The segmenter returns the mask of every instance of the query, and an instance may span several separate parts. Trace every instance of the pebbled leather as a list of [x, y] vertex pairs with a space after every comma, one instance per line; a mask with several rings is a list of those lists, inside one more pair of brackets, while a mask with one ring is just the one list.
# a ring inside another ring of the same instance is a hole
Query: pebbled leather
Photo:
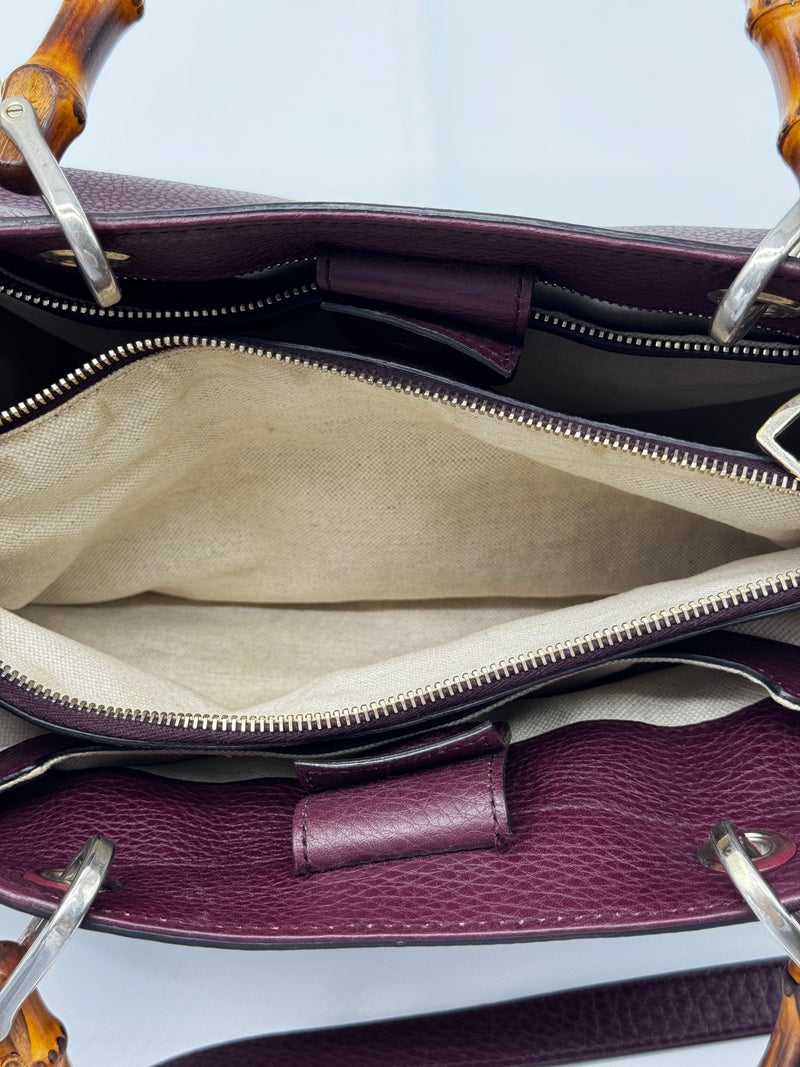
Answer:
[[[80, 198], [85, 209], [93, 214], [104, 214], [152, 217], [154, 213], [192, 212], [210, 208], [228, 208], [249, 205], [282, 202], [282, 198], [264, 195], [158, 179], [103, 172], [92, 172], [65, 168], [65, 172]], [[13, 218], [51, 221], [51, 216], [40, 197], [16, 194], [0, 187], [0, 219], [5, 221]]]
[[305, 796], [296, 807], [293, 824], [294, 865], [299, 876], [378, 862], [470, 850], [503, 848], [511, 841], [504, 790], [504, 752], [492, 752], [486, 755], [420, 771]]
[[[308, 880], [294, 877], [290, 842], [292, 815], [301, 795], [297, 783], [284, 780], [211, 786], [157, 779], [142, 772], [101, 769], [55, 774], [7, 794], [0, 823], [0, 900], [22, 908], [51, 910], [55, 898], [25, 875], [34, 869], [63, 865], [90, 834], [103, 831], [117, 841], [120, 889], [100, 899], [91, 922], [99, 928], [226, 944], [338, 944], [370, 942], [480, 940], [671, 928], [742, 919], [745, 908], [726, 881], [699, 867], [694, 852], [721, 816], [800, 839], [800, 805], [795, 798], [800, 749], [795, 714], [766, 701], [723, 722], [669, 731], [628, 723], [586, 724], [516, 746], [509, 756], [507, 786], [516, 837], [507, 851], [458, 852], [324, 872]], [[756, 240], [753, 234], [609, 231], [515, 218], [363, 205], [303, 204], [120, 176], [73, 173], [73, 180], [106, 248], [132, 257], [119, 273], [153, 278], [214, 279], [312, 255], [331, 245], [388, 255], [531, 269], [539, 278], [603, 299], [631, 305], [709, 314], [709, 291], [726, 287]], [[38, 260], [38, 252], [64, 246], [62, 234], [37, 199], [0, 195], [0, 234], [4, 253]], [[800, 888], [791, 863], [774, 871], [773, 883], [791, 907], [800, 903]], [[602, 858], [597, 866], [574, 849], [576, 825], [592, 836]], [[788, 262], [771, 287], [786, 294], [800, 275], [800, 264]], [[650, 833], [655, 818], [669, 828], [661, 840]], [[122, 738], [147, 744], [146, 735]]]
[[734, 967], [678, 973], [645, 980], [582, 989], [451, 1013], [317, 1031], [268, 1036], [202, 1050], [170, 1061], [160, 1067], [294, 1067], [481, 1067], [534, 1067], [636, 1053], [768, 1033], [772, 1028], [780, 1004], [782, 962], [771, 961]]
[[[292, 815], [304, 792], [294, 779], [206, 785], [165, 779], [139, 772], [107, 769], [50, 775], [46, 782], [22, 787], [4, 796], [0, 833], [0, 901], [23, 910], [52, 911], [58, 895], [26, 877], [26, 872], [62, 866], [92, 834], [103, 833], [117, 844], [113, 873], [121, 888], [99, 896], [87, 923], [95, 928], [139, 933], [163, 939], [238, 945], [328, 945], [497, 941], [680, 929], [745, 920], [749, 911], [726, 876], [703, 868], [695, 856], [712, 826], [727, 817], [744, 829], [773, 830], [800, 842], [800, 797], [796, 788], [800, 751], [797, 713], [766, 700], [722, 720], [672, 730], [628, 722], [580, 723], [509, 748], [505, 790], [515, 837], [507, 849], [448, 853], [324, 872], [307, 879], [295, 877], [291, 845]], [[799, 858], [770, 870], [770, 883], [789, 908], [800, 906]]]
[[[120, 276], [185, 279], [226, 277], [282, 261], [313, 256], [323, 247], [333, 245], [397, 255], [532, 268], [540, 278], [595, 297], [636, 306], [709, 314], [714, 309], [707, 293], [728, 286], [759, 237], [754, 232], [655, 228], [646, 233], [634, 229], [606, 230], [511, 217], [458, 213], [438, 210], [339, 204], [302, 204], [265, 197], [122, 176], [72, 171], [70, 176], [106, 248], [132, 256], [119, 270]], [[36, 260], [39, 252], [64, 246], [60, 231], [38, 200], [5, 193], [0, 196], [0, 235], [5, 253]], [[777, 292], [791, 295], [791, 286], [800, 276], [800, 264], [787, 262], [770, 285]], [[785, 319], [781, 329], [800, 327]]]

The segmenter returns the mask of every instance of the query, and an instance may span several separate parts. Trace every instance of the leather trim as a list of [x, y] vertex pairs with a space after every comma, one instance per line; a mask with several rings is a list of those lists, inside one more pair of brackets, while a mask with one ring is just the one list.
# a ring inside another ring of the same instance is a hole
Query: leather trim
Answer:
[[473, 757], [480, 754], [502, 752], [508, 741], [507, 724], [486, 722], [475, 726], [441, 729], [389, 744], [364, 755], [331, 759], [301, 758], [295, 761], [294, 767], [299, 782], [309, 792], [319, 792], [420, 770]]
[[309, 1032], [267, 1036], [205, 1049], [170, 1061], [160, 1067], [271, 1067], [288, 1063], [295, 1067], [362, 1067], [379, 1063], [385, 1067], [533, 1067], [630, 1054], [770, 1033], [781, 999], [782, 962], [773, 960], [752, 964], [671, 974], [648, 979], [581, 989], [456, 1012]]

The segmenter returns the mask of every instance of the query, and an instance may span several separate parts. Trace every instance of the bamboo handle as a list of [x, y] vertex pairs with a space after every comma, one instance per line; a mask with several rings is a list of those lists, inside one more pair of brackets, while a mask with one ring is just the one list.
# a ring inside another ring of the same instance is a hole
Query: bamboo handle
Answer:
[[[39, 48], [26, 64], [14, 70], [2, 85], [2, 96], [23, 96], [33, 105], [45, 137], [56, 158], [60, 158], [68, 146], [82, 131], [85, 125], [87, 101], [94, 82], [107, 57], [125, 30], [144, 15], [144, 0], [63, 0], [55, 19]], [[7, 135], [0, 131], [0, 185], [17, 192], [36, 193], [36, 186], [17, 148]]]
[[770, 70], [778, 97], [782, 121], [778, 139], [779, 151], [796, 176], [800, 179], [800, 6], [793, 0], [750, 0], [746, 25], [748, 34], [761, 51]]
[[[0, 1067], [70, 1067], [67, 1055], [67, 1036], [63, 1025], [45, 1006], [38, 992], [34, 992], [26, 1000], [14, 1019], [10, 1033], [4, 1037], [0, 1036]], [[13, 942], [0, 941], [0, 985], [4, 982], [19, 963], [23, 953], [21, 946]]]
[[788, 961], [783, 975], [781, 1004], [776, 1025], [759, 1067], [796, 1067], [800, 1059], [800, 1014], [798, 1002], [798, 994], [800, 990], [800, 968], [792, 961]]

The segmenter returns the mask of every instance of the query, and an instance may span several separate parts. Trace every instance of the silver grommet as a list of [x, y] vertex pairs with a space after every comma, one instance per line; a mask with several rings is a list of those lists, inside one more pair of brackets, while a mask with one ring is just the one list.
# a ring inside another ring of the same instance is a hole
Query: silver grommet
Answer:
[[764, 924], [770, 934], [776, 939], [793, 962], [800, 967], [800, 923], [784, 906], [756, 868], [732, 823], [721, 823], [710, 832], [710, 842], [720, 862], [739, 893], [759, 920]]
[[[750, 830], [739, 833], [740, 839], [744, 844], [755, 867], [760, 871], [772, 869], [785, 863], [794, 857], [797, 851], [796, 843], [783, 835], [772, 831]], [[725, 870], [710, 839], [698, 850], [697, 857], [701, 864], [710, 870], [725, 874]]]
[[0, 1041], [11, 1031], [14, 1019], [24, 1003], [63, 950], [84, 919], [107, 877], [114, 851], [113, 843], [101, 836], [95, 836], [89, 840], [63, 873], [63, 878], [69, 885], [54, 913], [48, 918], [37, 918], [30, 923], [20, 942], [25, 951], [23, 957], [0, 989]]
[[760, 318], [766, 305], [759, 302], [759, 298], [770, 279], [785, 259], [796, 251], [800, 242], [800, 202], [798, 202], [761, 241], [724, 295], [718, 306], [710, 327], [710, 335], [718, 344], [729, 345], [735, 344]]

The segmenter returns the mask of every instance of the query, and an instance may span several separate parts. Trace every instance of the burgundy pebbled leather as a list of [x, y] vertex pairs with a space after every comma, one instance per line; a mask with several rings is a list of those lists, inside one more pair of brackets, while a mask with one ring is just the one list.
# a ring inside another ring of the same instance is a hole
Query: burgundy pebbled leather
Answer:
[[[107, 248], [133, 257], [121, 274], [158, 278], [208, 278], [228, 276], [283, 261], [315, 255], [321, 247], [334, 245], [392, 254], [532, 268], [540, 278], [600, 298], [640, 306], [709, 314], [714, 307], [706, 294], [728, 285], [756, 242], [752, 232], [671, 230], [666, 233], [603, 230], [512, 217], [481, 215], [422, 209], [282, 202], [268, 197], [214, 191], [145, 179], [73, 171], [69, 173]], [[0, 198], [0, 231], [5, 252], [34, 259], [41, 251], [63, 246], [63, 236], [37, 199], [3, 194]], [[800, 264], [787, 262], [771, 284], [774, 291], [788, 294], [800, 275]]]
[[160, 1067], [303, 1067], [533, 1067], [636, 1053], [767, 1033], [772, 1029], [781, 999], [782, 962], [770, 961], [734, 967], [672, 974], [650, 979], [582, 989], [457, 1012], [332, 1029], [269, 1036], [205, 1049], [172, 1060]]
[[[140, 215], [150, 217], [159, 212], [171, 214], [178, 212], [212, 208], [228, 208], [248, 205], [283, 202], [281, 198], [264, 195], [130, 175], [87, 171], [65, 168], [65, 172], [81, 200], [84, 209], [93, 214]], [[15, 194], [0, 186], [0, 219], [27, 218], [52, 221], [51, 216], [40, 197]]]
[[[91, 834], [103, 833], [117, 844], [113, 873], [121, 887], [98, 898], [87, 922], [93, 927], [177, 940], [243, 945], [282, 945], [475, 942], [654, 931], [745, 920], [750, 914], [726, 876], [701, 867], [695, 855], [716, 823], [730, 818], [742, 829], [774, 830], [800, 842], [800, 797], [797, 786], [800, 746], [797, 713], [766, 700], [722, 720], [672, 729], [626, 722], [580, 723], [509, 748], [505, 791], [513, 819], [514, 841], [504, 850], [450, 853], [325, 872], [306, 879], [295, 876], [291, 848], [292, 818], [303, 791], [295, 780], [251, 781], [233, 784], [193, 784], [120, 769], [57, 774], [5, 796], [0, 824], [0, 901], [25, 910], [50, 911], [59, 897], [26, 877], [26, 871], [63, 866]], [[769, 873], [774, 889], [791, 909], [800, 906], [800, 855]]]
[[299, 876], [390, 860], [478, 849], [500, 849], [511, 840], [503, 784], [504, 752], [493, 752], [487, 755], [377, 781], [307, 795], [296, 805], [293, 824], [294, 865]]
[[476, 726], [445, 728], [391, 743], [364, 755], [326, 760], [305, 758], [295, 759], [294, 768], [299, 782], [309, 792], [318, 792], [423, 769], [466, 759], [480, 754], [501, 752], [506, 747], [508, 731], [505, 724], [486, 722]]
[[74, 748], [76, 743], [56, 734], [44, 734], [15, 745], [0, 752], [0, 791], [9, 786], [21, 775], [26, 776], [33, 769], [45, 764], [55, 755], [61, 754], [64, 750]]

